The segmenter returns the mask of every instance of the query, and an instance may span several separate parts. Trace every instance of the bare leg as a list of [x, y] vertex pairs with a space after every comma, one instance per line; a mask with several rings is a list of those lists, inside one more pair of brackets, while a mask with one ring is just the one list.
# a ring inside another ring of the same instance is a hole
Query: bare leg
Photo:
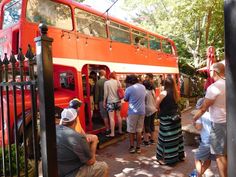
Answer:
[[155, 138], [155, 132], [151, 132], [151, 140], [154, 140]]
[[129, 133], [130, 142], [130, 146], [133, 146], [134, 148], [134, 135], [136, 134], [132, 133]]
[[195, 166], [197, 170], [198, 174], [199, 177], [203, 176], [202, 175], [202, 162], [199, 160], [195, 160]]
[[116, 115], [118, 120], [119, 132], [120, 133], [122, 133], [122, 119], [120, 115], [120, 111], [116, 111]]
[[88, 134], [84, 135], [86, 136], [88, 143], [90, 143], [90, 146], [92, 157], [93, 158], [95, 159], [96, 149], [97, 149], [97, 145], [99, 141], [97, 136], [92, 134]]
[[137, 134], [137, 147], [140, 147], [141, 143], [141, 139], [142, 133], [140, 132], [135, 133]]
[[149, 136], [150, 134], [145, 132], [145, 128], [143, 129], [144, 141], [148, 142], [149, 140]]
[[227, 177], [227, 157], [224, 155], [217, 155], [216, 158], [216, 160], [219, 172], [221, 177]]
[[202, 176], [208, 167], [210, 166], [211, 162], [210, 160], [205, 160], [207, 161], [202, 162], [199, 160], [195, 160], [195, 165], [198, 173], [198, 177], [202, 177]]
[[105, 117], [103, 118], [106, 129], [107, 130], [109, 130], [109, 124], [108, 117]]
[[115, 125], [114, 116], [114, 111], [110, 112], [109, 113], [110, 127], [111, 131], [110, 136], [115, 136], [115, 131], [114, 133], [115, 129]]

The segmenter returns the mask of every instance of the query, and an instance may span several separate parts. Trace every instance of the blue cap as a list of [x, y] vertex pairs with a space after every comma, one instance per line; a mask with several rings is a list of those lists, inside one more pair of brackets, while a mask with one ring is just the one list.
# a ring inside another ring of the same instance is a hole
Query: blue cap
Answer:
[[82, 101], [77, 98], [72, 99], [69, 103], [69, 108], [72, 108], [77, 109], [82, 105]]

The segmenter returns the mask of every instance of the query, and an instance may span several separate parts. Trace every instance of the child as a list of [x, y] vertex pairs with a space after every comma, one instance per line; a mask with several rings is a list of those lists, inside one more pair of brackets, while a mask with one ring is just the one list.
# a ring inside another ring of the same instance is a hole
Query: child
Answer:
[[[215, 159], [214, 155], [211, 154], [210, 149], [210, 137], [209, 139], [211, 128], [211, 122], [209, 112], [205, 112], [202, 116], [202, 117], [197, 120], [195, 124], [195, 128], [198, 130], [201, 130], [200, 134], [201, 140], [200, 144], [198, 148], [195, 152], [195, 164], [196, 170], [189, 175], [190, 177], [195, 175], [193, 174], [196, 172], [197, 172], [197, 176], [200, 177], [201, 177], [210, 165], [211, 164], [211, 160], [213, 160]], [[196, 109], [200, 109], [204, 101], [204, 98], [200, 98], [197, 102], [196, 107]]]

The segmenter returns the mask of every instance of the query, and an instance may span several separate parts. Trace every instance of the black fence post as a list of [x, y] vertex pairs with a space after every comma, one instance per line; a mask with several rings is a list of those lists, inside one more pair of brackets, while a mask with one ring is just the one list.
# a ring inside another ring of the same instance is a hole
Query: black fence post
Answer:
[[54, 105], [54, 98], [53, 75], [52, 52], [52, 43], [53, 39], [48, 37], [47, 38], [47, 33], [48, 29], [46, 25], [41, 23], [39, 27], [41, 34], [42, 35], [34, 39], [36, 43], [36, 57], [37, 63], [38, 81], [39, 99], [40, 123], [41, 145], [42, 163], [43, 177], [58, 177], [57, 170], [57, 156], [55, 128]]
[[236, 175], [236, 170], [235, 166], [236, 162], [236, 132], [235, 134], [236, 120], [235, 116], [236, 114], [236, 92], [235, 94], [236, 86], [236, 49], [235, 51], [236, 43], [236, 22], [235, 24], [236, 18], [236, 1], [234, 0], [225, 0], [224, 8], [225, 28], [225, 51], [226, 73], [226, 100], [227, 122], [227, 143], [228, 171], [228, 176], [231, 177], [235, 177]]

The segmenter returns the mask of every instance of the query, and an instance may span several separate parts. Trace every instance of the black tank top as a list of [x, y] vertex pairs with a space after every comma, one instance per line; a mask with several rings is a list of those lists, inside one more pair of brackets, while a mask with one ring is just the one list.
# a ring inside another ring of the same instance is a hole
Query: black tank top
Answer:
[[162, 101], [160, 104], [160, 111], [159, 116], [168, 116], [175, 115], [177, 112], [178, 106], [176, 102], [175, 101], [174, 96], [172, 91], [168, 91], [166, 96]]

